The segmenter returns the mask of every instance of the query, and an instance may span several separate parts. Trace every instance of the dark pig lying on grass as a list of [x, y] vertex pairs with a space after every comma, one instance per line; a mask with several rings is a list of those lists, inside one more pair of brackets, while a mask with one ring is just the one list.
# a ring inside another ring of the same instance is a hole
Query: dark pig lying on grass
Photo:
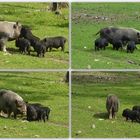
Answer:
[[36, 103], [37, 104], [28, 104], [27, 107], [27, 120], [30, 121], [34, 121], [38, 120], [39, 121], [43, 120], [45, 123], [46, 119], [48, 120], [49, 119], [50, 109], [49, 107], [45, 107], [40, 104]]
[[116, 112], [118, 112], [119, 106], [119, 101], [117, 96], [115, 95], [108, 95], [106, 102], [106, 108], [108, 112], [109, 119], [115, 118], [116, 116]]
[[133, 53], [136, 48], [135, 42], [133, 41], [129, 41], [127, 45], [127, 53], [129, 53], [129, 52]]
[[3, 111], [3, 112], [8, 114], [8, 117], [10, 117], [12, 112], [13, 114], [14, 112], [14, 118], [16, 119], [17, 114], [26, 114], [26, 104], [22, 98], [21, 96], [20, 96], [16, 93], [12, 91], [3, 89], [1, 90], [0, 91], [0, 112]]
[[122, 116], [126, 118], [126, 121], [130, 119], [133, 123], [133, 121], [140, 122], [140, 112], [136, 111], [137, 110], [124, 109], [122, 115]]
[[95, 47], [95, 51], [99, 50], [98, 51], [101, 49], [104, 49], [105, 51], [105, 47], [108, 46], [108, 42], [107, 39], [103, 38], [100, 38], [96, 39], [94, 43]]
[[16, 47], [18, 47], [20, 52], [26, 54], [28, 51], [29, 56], [30, 54], [30, 44], [29, 40], [28, 40], [24, 38], [17, 38], [15, 42]]
[[61, 36], [56, 36], [58, 37], [50, 37], [44, 38], [42, 41], [45, 43], [47, 52], [49, 48], [50, 51], [54, 48], [58, 49], [60, 46], [62, 51], [64, 51], [65, 48], [66, 38]]

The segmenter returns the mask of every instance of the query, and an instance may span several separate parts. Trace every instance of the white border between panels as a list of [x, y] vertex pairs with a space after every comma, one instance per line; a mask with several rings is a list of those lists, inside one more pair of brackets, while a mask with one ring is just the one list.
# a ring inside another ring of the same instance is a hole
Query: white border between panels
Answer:
[[68, 44], [69, 48], [69, 70], [68, 68], [69, 74], [69, 139], [71, 139], [72, 134], [71, 136], [72, 132], [71, 134], [72, 126], [71, 128], [72, 124], [71, 121], [72, 123], [72, 105], [71, 90], [71, 63], [72, 65], [71, 60], [72, 60], [71, 57], [72, 56], [71, 53], [71, 4], [69, 1], [69, 46]]
[[126, 2], [140, 2], [140, 0], [0, 0], [0, 2], [70, 2], [68, 3], [77, 2], [99, 2], [97, 3], [102, 2], [123, 2], [121, 3]]
[[84, 72], [139, 72], [140, 70], [140, 69], [71, 69], [71, 71]]
[[66, 72], [69, 70], [67, 69], [0, 69], [0, 72]]

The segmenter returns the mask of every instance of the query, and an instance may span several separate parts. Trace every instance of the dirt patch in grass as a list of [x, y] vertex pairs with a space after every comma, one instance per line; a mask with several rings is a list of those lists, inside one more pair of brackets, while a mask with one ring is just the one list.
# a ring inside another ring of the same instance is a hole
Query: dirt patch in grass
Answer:
[[122, 72], [118, 73], [120, 74], [111, 72], [110, 73], [104, 72], [91, 72], [93, 73], [89, 72], [91, 73], [85, 72], [73, 72], [72, 75], [72, 81], [83, 82], [91, 83], [95, 82], [98, 83], [111, 82], [116, 83], [122, 81], [127, 81], [129, 79], [134, 79], [135, 77], [135, 80], [140, 78], [140, 73], [138, 72], [137, 72], [134, 74], [133, 72], [132, 76], [130, 72], [129, 75], [126, 71], [126, 73]]

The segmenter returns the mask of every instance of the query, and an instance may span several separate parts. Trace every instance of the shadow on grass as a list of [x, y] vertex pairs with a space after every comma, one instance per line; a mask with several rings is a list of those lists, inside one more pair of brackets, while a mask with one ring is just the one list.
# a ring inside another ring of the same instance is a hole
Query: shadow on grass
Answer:
[[[36, 54], [32, 54], [28, 55], [28, 53], [24, 54], [21, 53], [18, 49], [14, 48], [7, 48], [7, 51], [12, 54], [27, 55], [26, 56], [38, 57], [37, 56]], [[30, 53], [35, 52], [31, 50]]]
[[59, 24], [50, 25], [50, 26], [55, 27], [66, 28], [67, 27], [68, 28], [69, 27], [69, 23], [65, 23], [61, 24], [57, 23]]
[[108, 119], [108, 113], [97, 113], [93, 115], [93, 117], [103, 119]]
[[17, 53], [15, 54], [20, 53], [18, 49], [14, 48], [7, 48], [7, 51], [13, 54], [13, 53]]

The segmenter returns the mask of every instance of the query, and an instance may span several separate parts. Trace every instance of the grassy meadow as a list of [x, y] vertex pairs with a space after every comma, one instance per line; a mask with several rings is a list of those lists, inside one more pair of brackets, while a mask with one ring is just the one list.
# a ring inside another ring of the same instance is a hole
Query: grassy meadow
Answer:
[[51, 109], [49, 121], [43, 122], [34, 121], [32, 122], [26, 122], [19, 117], [18, 115], [18, 119], [10, 118], [11, 119], [7, 118], [0, 117], [0, 138], [66, 138], [69, 136], [68, 131], [69, 128], [68, 123], [69, 123], [68, 118], [68, 104], [69, 106], [68, 99], [68, 86], [66, 82], [65, 84], [65, 76], [66, 72], [43, 72], [45, 73], [40, 72], [36, 73], [32, 72], [11, 73], [1, 72], [0, 75], [0, 85], [1, 89], [8, 89], [13, 91], [19, 94], [24, 100], [29, 102], [30, 103], [41, 103], [42, 105], [50, 107]]
[[140, 68], [140, 45], [137, 45], [138, 50], [135, 50], [133, 54], [127, 54], [126, 51], [127, 50], [119, 51], [112, 50], [112, 45], [107, 46], [105, 52], [104, 50], [95, 52], [94, 49], [94, 40], [99, 37], [99, 35], [95, 35], [99, 30], [105, 27], [111, 26], [120, 27], [129, 27], [134, 28], [138, 30], [140, 30], [140, 25], [139, 27], [140, 19], [140, 10], [139, 12], [140, 3], [128, 3], [124, 2], [126, 3], [72, 3], [72, 68], [83, 68], [81, 69], [90, 68], [94, 69], [105, 68], [110, 68], [108, 69], [119, 68], [124, 69], [128, 68], [132, 69], [133, 68]]
[[60, 47], [57, 51], [55, 48], [52, 52], [46, 52], [45, 56], [44, 58], [40, 58], [36, 57], [36, 52], [31, 52], [31, 56], [27, 55], [23, 55], [19, 53], [18, 49], [15, 45], [15, 41], [9, 42], [6, 44], [8, 52], [12, 55], [9, 55], [2, 52], [0, 52], [0, 68], [52, 68], [68, 68], [68, 53], [69, 55], [68, 46], [68, 28], [69, 24], [68, 20], [69, 18], [68, 9], [70, 8], [62, 8], [61, 10], [62, 14], [60, 15], [56, 15], [48, 10], [50, 3], [43, 2], [41, 3], [33, 3], [29, 2], [27, 3], [23, 2], [19, 3], [15, 3], [0, 3], [0, 10], [1, 8], [0, 15], [0, 20], [3, 21], [3, 20], [8, 21], [19, 21], [22, 25], [26, 25], [30, 27], [32, 29], [32, 33], [41, 39], [45, 37], [59, 36], [63, 36], [67, 38], [67, 41], [65, 45], [65, 52], [61, 52]]
[[[135, 122], [133, 124], [130, 120], [126, 122], [125, 118], [122, 117], [122, 111], [127, 108], [133, 109], [131, 108], [135, 105], [140, 105], [140, 72], [73, 72], [72, 75], [72, 137], [75, 138], [139, 138], [140, 136], [139, 130], [140, 128], [140, 124]], [[117, 119], [115, 119], [109, 120], [108, 117], [106, 107], [106, 98], [108, 94], [114, 94], [118, 96], [120, 103], [119, 111], [118, 111], [117, 115]]]

